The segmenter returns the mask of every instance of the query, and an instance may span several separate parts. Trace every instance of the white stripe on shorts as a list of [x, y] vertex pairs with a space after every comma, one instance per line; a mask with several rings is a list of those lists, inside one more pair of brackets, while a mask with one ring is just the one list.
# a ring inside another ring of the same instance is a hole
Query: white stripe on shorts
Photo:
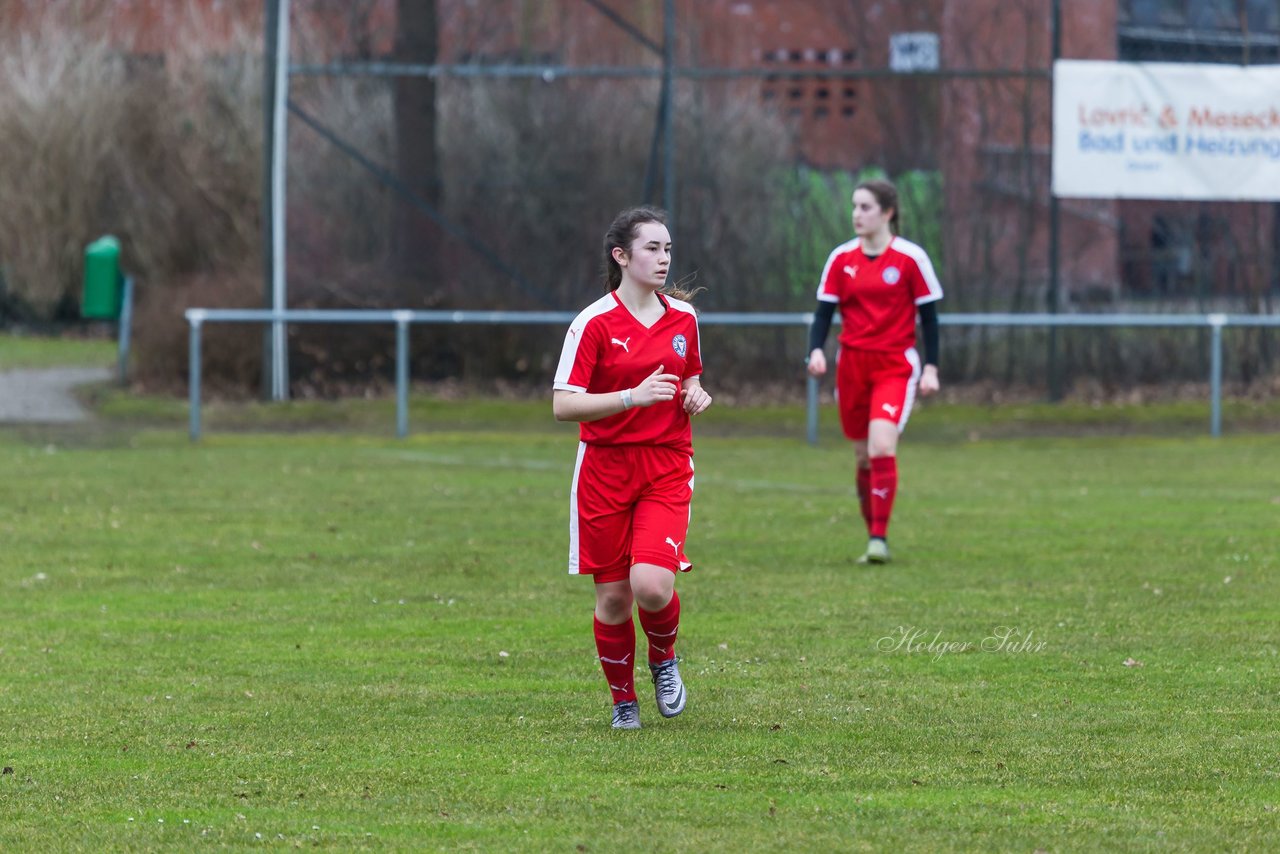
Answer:
[[[688, 457], [690, 473], [690, 478], [688, 484], [691, 494], [694, 488], [695, 477], [694, 470], [695, 469], [692, 457]], [[692, 500], [690, 500], [688, 514], [685, 540], [687, 545], [688, 535], [688, 531], [692, 526]], [[679, 561], [679, 568], [682, 572], [687, 571], [691, 568], [692, 563], [687, 561]]]
[[580, 574], [579, 549], [580, 549], [578, 503], [578, 487], [580, 470], [587, 445], [585, 442], [580, 442], [571, 485], [570, 500], [569, 532], [570, 538], [568, 568], [568, 573], [572, 575]]
[[919, 355], [914, 347], [910, 347], [903, 354], [912, 367], [912, 374], [909, 380], [903, 405], [903, 411], [898, 423], [898, 429], [899, 435], [903, 432], [915, 401], [918, 383], [921, 376], [922, 370]]

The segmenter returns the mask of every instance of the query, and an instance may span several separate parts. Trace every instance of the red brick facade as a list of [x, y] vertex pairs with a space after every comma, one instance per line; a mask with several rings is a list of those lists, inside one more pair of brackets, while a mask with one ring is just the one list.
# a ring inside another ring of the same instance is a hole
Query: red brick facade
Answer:
[[[1048, 278], [1050, 0], [677, 0], [678, 62], [683, 67], [753, 70], [752, 76], [681, 84], [683, 91], [700, 84], [707, 97], [751, 98], [776, 109], [794, 132], [798, 157], [817, 168], [854, 170], [877, 165], [895, 175], [911, 169], [939, 170], [946, 189], [948, 271], [965, 288], [1026, 294], [1025, 309], [1041, 307]], [[438, 0], [440, 62], [544, 62], [549, 64], [654, 67], [662, 61], [656, 52], [582, 0]], [[1122, 280], [1138, 291], [1160, 287], [1148, 267], [1127, 260], [1155, 248], [1156, 219], [1187, 208], [1173, 203], [1064, 200], [1060, 204], [1060, 276], [1064, 302], [1115, 298]], [[200, 38], [208, 50], [233, 49], [261, 35], [263, 0], [133, 0], [127, 3], [88, 4], [99, 11], [84, 26], [108, 34], [128, 50], [149, 54], [172, 53], [185, 39]], [[340, 44], [349, 58], [380, 58], [391, 54], [397, 0], [293, 0], [296, 50], [315, 60], [316, 44]], [[1075, 58], [1117, 58], [1118, 0], [1063, 1], [1061, 56]], [[907, 32], [935, 32], [939, 38], [942, 76], [927, 78], [887, 74], [890, 35]], [[604, 0], [609, 7], [655, 45], [662, 41], [664, 0]], [[0, 21], [10, 28], [52, 8], [77, 6], [74, 0], [0, 0]], [[1222, 206], [1217, 227], [1246, 240], [1240, 207]], [[794, 72], [836, 70], [874, 73], [861, 77], [791, 76]], [[1275, 214], [1270, 205], [1260, 214], [1270, 222]]]

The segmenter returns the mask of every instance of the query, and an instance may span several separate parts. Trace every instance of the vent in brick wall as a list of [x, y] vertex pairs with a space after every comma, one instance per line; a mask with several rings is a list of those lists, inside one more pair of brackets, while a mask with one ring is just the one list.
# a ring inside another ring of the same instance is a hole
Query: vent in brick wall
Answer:
[[857, 67], [858, 51], [848, 48], [780, 48], [759, 53], [761, 65], [775, 72], [766, 74], [761, 84], [760, 95], [763, 102], [792, 117], [822, 120], [852, 119], [857, 113], [858, 88], [854, 81], [817, 73], [837, 69]]

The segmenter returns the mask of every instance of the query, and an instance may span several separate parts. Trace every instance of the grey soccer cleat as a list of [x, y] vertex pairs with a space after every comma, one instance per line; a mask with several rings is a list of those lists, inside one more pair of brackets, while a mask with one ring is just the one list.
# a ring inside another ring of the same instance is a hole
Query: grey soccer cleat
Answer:
[[891, 559], [887, 543], [883, 538], [873, 538], [869, 540], [867, 548], [864, 554], [858, 558], [857, 563], [862, 564], [881, 564], [888, 563]]
[[613, 707], [612, 728], [628, 730], [641, 729], [638, 700], [615, 703]]
[[678, 670], [678, 659], [674, 658], [656, 665], [649, 664], [655, 686], [655, 696], [659, 712], [665, 717], [670, 718], [678, 715], [684, 710], [687, 697], [684, 684]]

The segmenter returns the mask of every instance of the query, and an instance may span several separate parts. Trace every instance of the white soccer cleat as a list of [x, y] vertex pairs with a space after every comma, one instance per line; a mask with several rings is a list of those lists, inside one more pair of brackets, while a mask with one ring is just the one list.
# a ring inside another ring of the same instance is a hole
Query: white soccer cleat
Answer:
[[633, 700], [615, 703], [613, 707], [612, 728], [617, 729], [632, 730], [641, 728], [638, 701]]
[[687, 697], [685, 687], [678, 669], [678, 659], [674, 658], [657, 665], [649, 664], [655, 686], [655, 696], [659, 712], [665, 717], [670, 718], [678, 715], [684, 710]]
[[857, 563], [862, 564], [881, 564], [888, 563], [891, 559], [886, 540], [879, 538], [871, 538], [869, 542], [865, 553], [857, 559]]

